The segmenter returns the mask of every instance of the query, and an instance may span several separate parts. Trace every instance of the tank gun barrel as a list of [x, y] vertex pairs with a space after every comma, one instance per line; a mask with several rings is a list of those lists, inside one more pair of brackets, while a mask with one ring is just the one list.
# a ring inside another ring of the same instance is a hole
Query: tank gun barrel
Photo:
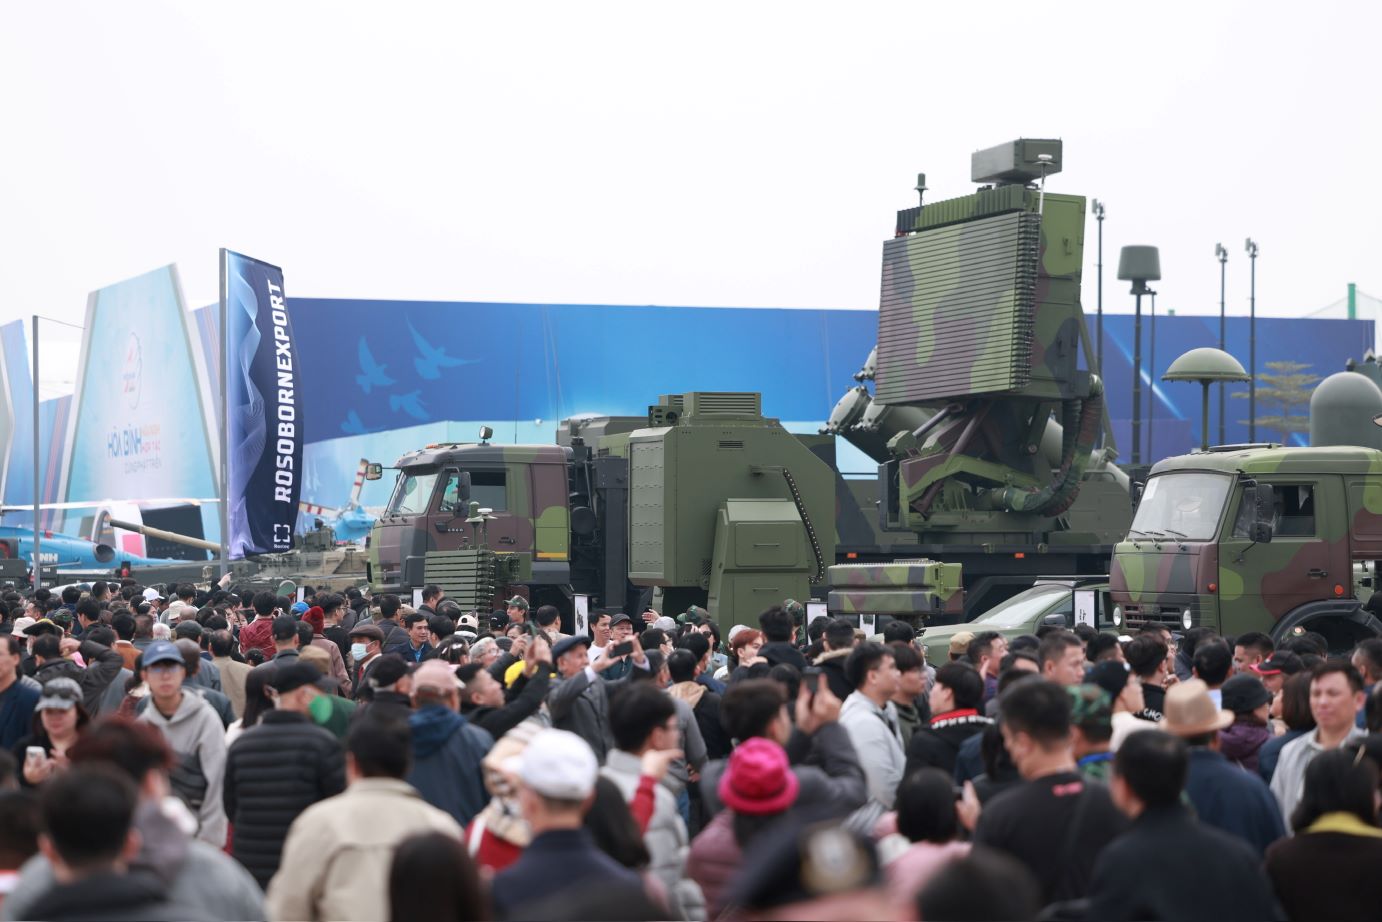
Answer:
[[220, 550], [220, 544], [144, 525], [111, 518], [108, 523], [114, 527], [138, 533], [146, 536], [181, 544], [219, 554]]

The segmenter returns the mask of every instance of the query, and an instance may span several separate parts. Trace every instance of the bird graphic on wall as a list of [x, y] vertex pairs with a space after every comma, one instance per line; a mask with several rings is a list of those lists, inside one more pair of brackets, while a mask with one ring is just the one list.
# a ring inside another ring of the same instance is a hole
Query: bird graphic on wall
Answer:
[[361, 373], [356, 376], [356, 381], [365, 394], [369, 394], [373, 387], [383, 388], [395, 384], [395, 380], [386, 374], [387, 365], [378, 363], [374, 358], [364, 337], [359, 339], [357, 351]]
[[390, 395], [389, 399], [390, 411], [395, 412], [401, 411], [418, 420], [429, 420], [429, 415], [421, 400], [421, 392], [416, 390], [406, 394], [398, 395]]
[[461, 359], [448, 356], [444, 347], [436, 347], [427, 342], [409, 323], [408, 328], [419, 354], [414, 360], [414, 367], [422, 378], [433, 381], [440, 377], [440, 368], [452, 368], [474, 363], [476, 360]]
[[356, 411], [352, 409], [349, 412], [346, 419], [340, 425], [340, 429], [347, 434], [356, 435], [363, 434], [366, 430]]

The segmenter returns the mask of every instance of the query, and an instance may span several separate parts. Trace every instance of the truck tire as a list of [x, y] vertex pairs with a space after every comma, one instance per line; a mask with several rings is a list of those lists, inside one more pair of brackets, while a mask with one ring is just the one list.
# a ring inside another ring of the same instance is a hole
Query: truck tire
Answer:
[[1329, 654], [1346, 654], [1362, 640], [1382, 636], [1382, 621], [1354, 598], [1307, 603], [1279, 620], [1271, 632], [1272, 641], [1278, 645], [1300, 633], [1311, 631], [1321, 633], [1327, 640]]

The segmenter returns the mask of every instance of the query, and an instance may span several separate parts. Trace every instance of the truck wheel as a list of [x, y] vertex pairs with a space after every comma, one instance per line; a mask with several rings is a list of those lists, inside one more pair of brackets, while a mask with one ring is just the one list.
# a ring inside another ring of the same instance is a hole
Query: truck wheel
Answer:
[[1321, 617], [1301, 625], [1305, 631], [1317, 632], [1326, 638], [1330, 655], [1347, 654], [1361, 641], [1372, 638], [1382, 636], [1382, 622], [1370, 612], [1360, 611], [1354, 618], [1336, 617]]

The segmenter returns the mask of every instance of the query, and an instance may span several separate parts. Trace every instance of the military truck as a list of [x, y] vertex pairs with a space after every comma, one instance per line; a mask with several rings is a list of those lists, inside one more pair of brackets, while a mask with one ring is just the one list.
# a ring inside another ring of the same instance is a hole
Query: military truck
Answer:
[[662, 610], [676, 614], [693, 604], [707, 606], [723, 626], [752, 618], [769, 605], [808, 596], [835, 558], [833, 471], [776, 420], [763, 417], [759, 394], [698, 392], [663, 396], [643, 417], [602, 417], [564, 422], [557, 445], [493, 445], [484, 431], [478, 444], [435, 444], [399, 458], [396, 489], [368, 539], [368, 576], [375, 591], [405, 591], [433, 581], [477, 605], [497, 605], [506, 594], [517, 593], [570, 614], [576, 595], [588, 596], [592, 608], [624, 610], [636, 616], [655, 592]]
[[1103, 573], [1132, 516], [1128, 477], [1113, 463], [1117, 455], [1080, 299], [1084, 236], [1085, 198], [1045, 192], [1045, 178], [1061, 171], [1062, 145], [1059, 140], [1023, 139], [974, 153], [970, 179], [983, 185], [976, 193], [899, 210], [894, 238], [884, 243], [877, 344], [822, 432], [842, 436], [879, 464], [874, 485], [853, 481], [840, 484], [841, 550], [863, 562], [902, 555], [963, 563], [967, 613], [983, 611], [1030, 584], [1036, 575]]
[[1161, 461], [1152, 468], [1128, 535], [1115, 549], [1110, 579], [1116, 615], [1132, 628], [1156, 622], [1181, 631], [1204, 625], [1228, 636], [1259, 630], [1278, 640], [1303, 631], [1316, 631], [1328, 638], [1331, 650], [1346, 650], [1364, 638], [1382, 634], [1382, 623], [1364, 604], [1369, 594], [1362, 585], [1382, 556], [1382, 450], [1345, 446], [1293, 448], [1272, 444], [1222, 446]]

